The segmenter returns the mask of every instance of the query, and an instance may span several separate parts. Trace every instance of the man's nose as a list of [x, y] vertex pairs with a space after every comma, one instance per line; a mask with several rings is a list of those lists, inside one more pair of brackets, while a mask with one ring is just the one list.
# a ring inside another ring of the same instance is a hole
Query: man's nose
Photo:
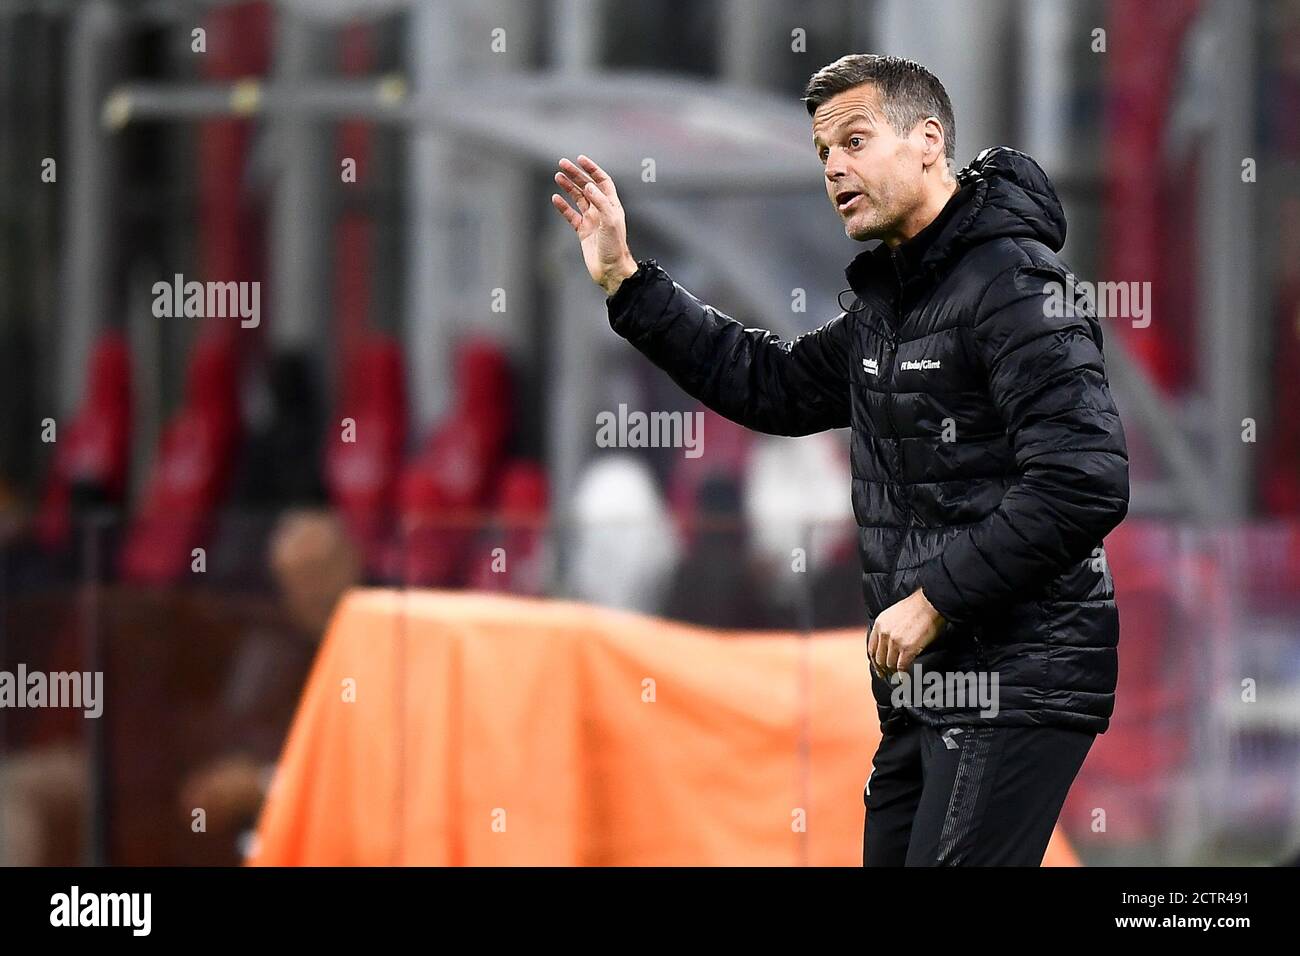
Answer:
[[842, 155], [832, 148], [828, 154], [827, 160], [825, 166], [825, 175], [828, 181], [834, 182], [841, 178], [845, 175], [844, 161]]

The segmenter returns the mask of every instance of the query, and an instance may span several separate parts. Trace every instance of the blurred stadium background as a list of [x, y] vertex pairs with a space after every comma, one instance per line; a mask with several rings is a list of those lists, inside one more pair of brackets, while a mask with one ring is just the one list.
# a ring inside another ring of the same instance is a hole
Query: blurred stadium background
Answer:
[[[571, 234], [547, 206], [556, 158], [588, 153], [613, 173], [627, 208], [633, 253], [657, 256], [685, 287], [730, 314], [790, 336], [830, 319], [854, 248], [824, 198], [800, 92], [811, 72], [848, 51], [917, 57], [941, 77], [955, 101], [960, 165], [988, 145], [1008, 144], [1034, 155], [1056, 181], [1071, 223], [1065, 255], [1081, 279], [1151, 282], [1152, 322], [1107, 321], [1107, 355], [1134, 457], [1131, 517], [1106, 541], [1123, 620], [1118, 711], [1085, 766], [1060, 822], [1085, 864], [1281, 863], [1300, 853], [1300, 37], [1300, 4], [1291, 0], [808, 0], [305, 0], [235, 3], [2, 0], [0, 33], [0, 666], [105, 671], [112, 708], [97, 722], [72, 711], [0, 709], [0, 863], [238, 863], [335, 600], [352, 585], [478, 590], [570, 598], [711, 627], [800, 632], [864, 626], [848, 494], [847, 431], [794, 440], [761, 437], [707, 414], [704, 453], [596, 446], [598, 411], [698, 409], [610, 329]], [[179, 274], [188, 280], [261, 282], [260, 319], [155, 317], [152, 287]], [[190, 806], [208, 807], [208, 840], [187, 839]], [[809, 573], [790, 574], [791, 548], [807, 548]], [[1104, 839], [1095, 837], [1095, 807], [1114, 807]], [[506, 573], [491, 570], [495, 547], [511, 556]], [[340, 441], [341, 419], [356, 421], [355, 441]]]

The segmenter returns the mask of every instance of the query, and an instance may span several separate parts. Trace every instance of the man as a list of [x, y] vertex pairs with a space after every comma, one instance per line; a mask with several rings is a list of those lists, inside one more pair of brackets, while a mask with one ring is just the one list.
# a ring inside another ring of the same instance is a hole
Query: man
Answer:
[[[1087, 302], [1061, 295], [1073, 278], [1057, 256], [1065, 237], [1064, 212], [1046, 175], [1029, 157], [1004, 147], [986, 150], [954, 177], [955, 124], [947, 92], [925, 67], [894, 57], [850, 55], [812, 76], [804, 93], [828, 196], [854, 240], [882, 240], [846, 268], [854, 303], [826, 325], [786, 342], [732, 319], [690, 296], [653, 259], [635, 260], [628, 249], [623, 211], [610, 177], [590, 159], [562, 160], [556, 181], [577, 207], [555, 194], [551, 202], [577, 232], [590, 275], [606, 291], [610, 324], [693, 396], [732, 420], [762, 432], [792, 436], [851, 426], [852, 502], [858, 525], [865, 600], [874, 620], [866, 644], [883, 735], [865, 791], [864, 865], [1039, 865], [1067, 792], [1096, 735], [1108, 727], [1117, 679], [1118, 611], [1101, 541], [1128, 511], [1127, 447], [1103, 366], [1101, 330]], [[942, 677], [937, 694], [916, 694], [912, 681], [935, 689], [920, 672]]]

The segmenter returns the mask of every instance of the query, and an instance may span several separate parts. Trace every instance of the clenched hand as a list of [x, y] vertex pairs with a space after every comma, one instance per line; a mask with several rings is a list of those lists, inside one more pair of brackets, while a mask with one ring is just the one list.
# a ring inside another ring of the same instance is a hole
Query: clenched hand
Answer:
[[921, 652], [938, 637], [946, 624], [945, 620], [926, 598], [922, 590], [918, 588], [911, 595], [887, 608], [876, 617], [869, 635], [867, 648], [869, 661], [881, 676], [887, 679], [894, 673], [906, 671]]
[[576, 210], [558, 194], [551, 195], [551, 202], [578, 235], [585, 263], [593, 280], [604, 289], [607, 296], [613, 295], [624, 279], [638, 270], [638, 266], [628, 247], [624, 211], [612, 180], [604, 170], [587, 156], [579, 155], [578, 166], [563, 157], [559, 162], [560, 171], [555, 174], [554, 180], [576, 206]]

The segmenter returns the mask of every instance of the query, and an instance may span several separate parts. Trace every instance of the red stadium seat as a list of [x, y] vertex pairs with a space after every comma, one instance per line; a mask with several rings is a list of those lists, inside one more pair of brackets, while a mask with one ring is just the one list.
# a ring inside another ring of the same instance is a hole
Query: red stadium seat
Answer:
[[[496, 519], [500, 526], [478, 541], [468, 562], [468, 586], [475, 589], [521, 595], [544, 596], [547, 588], [546, 543], [548, 508], [548, 488], [545, 472], [536, 462], [524, 460], [510, 462], [503, 470], [497, 496]], [[494, 552], [498, 548], [504, 549], [505, 568], [499, 571]]]
[[233, 460], [240, 434], [236, 355], [229, 337], [213, 336], [199, 340], [191, 356], [184, 404], [165, 427], [157, 456], [137, 511], [128, 527], [121, 571], [127, 581], [144, 584], [173, 583], [190, 571], [192, 549], [204, 545], [210, 522], [233, 473]]
[[85, 489], [105, 504], [120, 504], [125, 490], [128, 466], [132, 400], [130, 358], [127, 342], [120, 331], [110, 330], [103, 334], [92, 350], [82, 405], [75, 418], [57, 437], [56, 450], [41, 509], [36, 521], [36, 536], [44, 548], [54, 550], [69, 546], [72, 528], [72, 503], [74, 488]]
[[386, 565], [389, 574], [409, 585], [449, 586], [465, 584], [467, 552], [476, 536], [475, 520], [491, 500], [506, 451], [512, 412], [513, 389], [507, 357], [498, 345], [483, 339], [470, 339], [457, 350], [455, 404], [445, 423], [434, 431], [420, 453], [404, 469], [397, 492], [402, 527], [400, 539], [394, 543]]
[[[368, 570], [377, 572], [391, 528], [392, 502], [407, 432], [405, 373], [399, 344], [387, 336], [372, 334], [361, 344], [343, 372], [342, 388], [344, 397], [328, 427], [325, 444], [325, 484], [345, 523], [361, 547]], [[349, 418], [355, 427], [345, 435], [343, 422]]]

